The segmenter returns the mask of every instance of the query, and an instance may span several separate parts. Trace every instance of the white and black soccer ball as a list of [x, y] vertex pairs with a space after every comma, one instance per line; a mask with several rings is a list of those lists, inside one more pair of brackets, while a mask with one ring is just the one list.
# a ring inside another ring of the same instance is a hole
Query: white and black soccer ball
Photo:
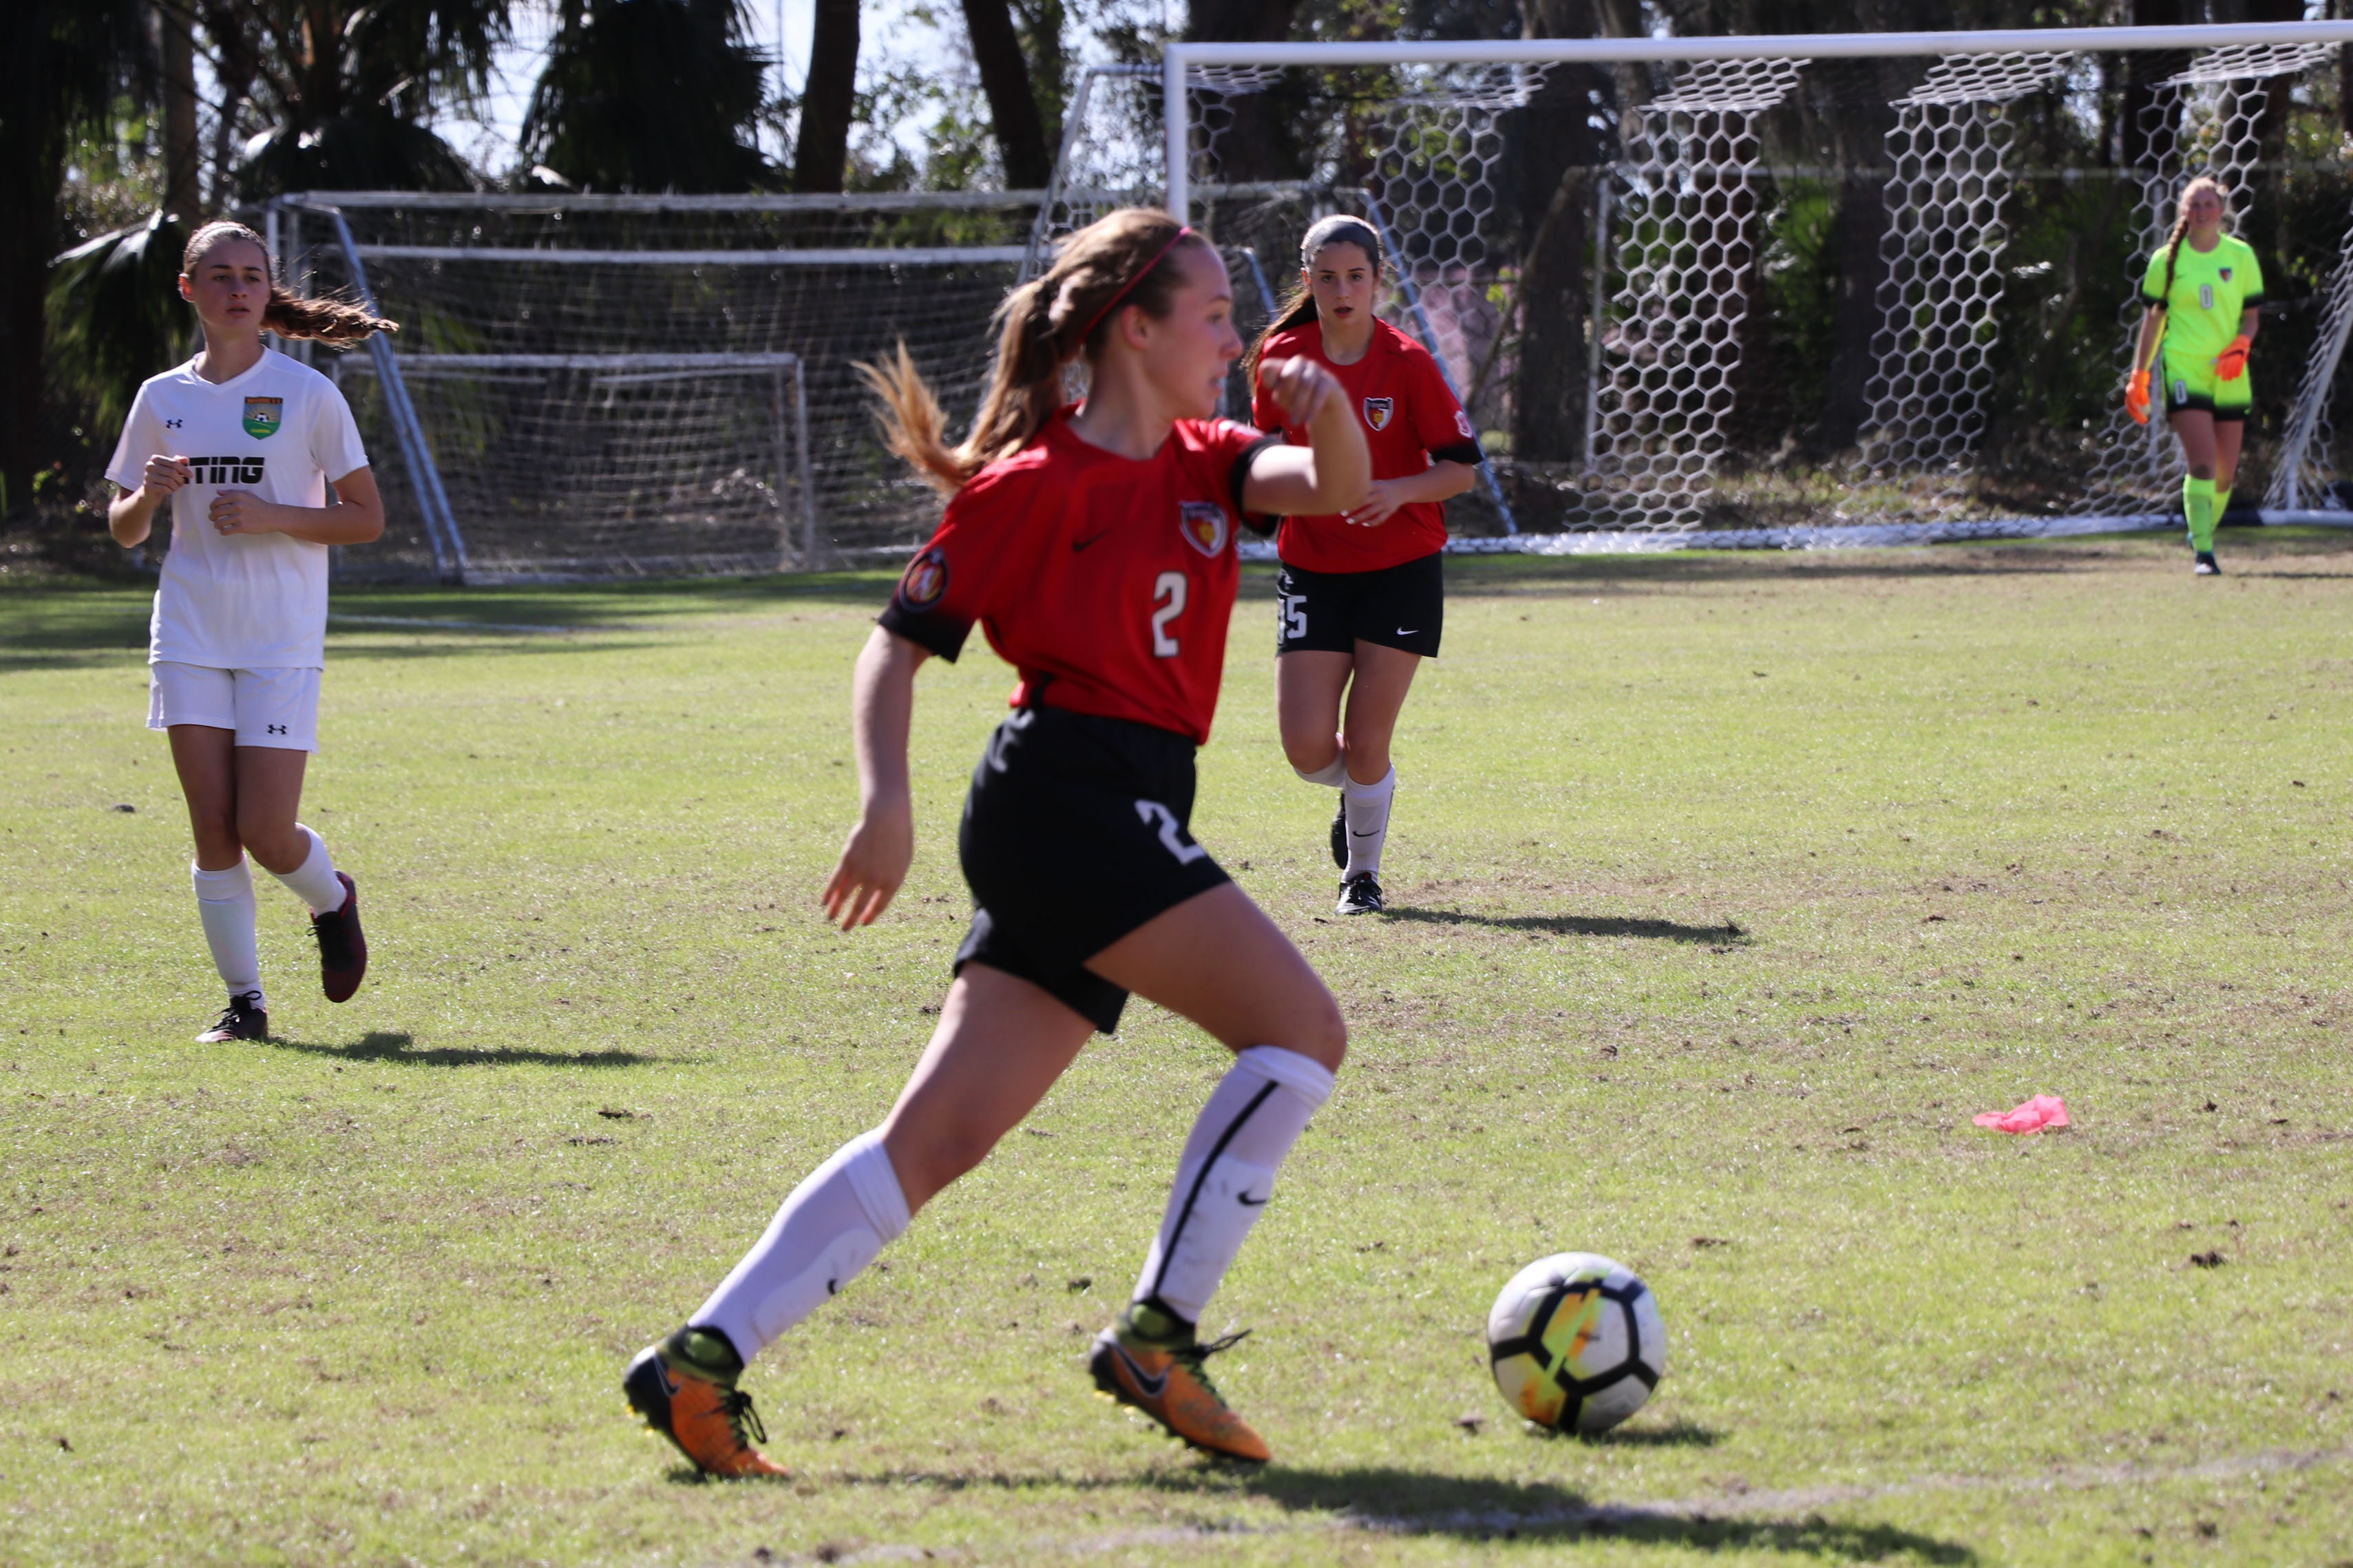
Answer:
[[1606, 1431], [1643, 1405], [1665, 1373], [1665, 1335], [1655, 1297], [1636, 1274], [1610, 1258], [1588, 1253], [1564, 1253], [1523, 1268], [1504, 1288], [1490, 1314], [1487, 1331], [1493, 1375], [1506, 1405], [1533, 1422], [1558, 1431], [1589, 1435]]

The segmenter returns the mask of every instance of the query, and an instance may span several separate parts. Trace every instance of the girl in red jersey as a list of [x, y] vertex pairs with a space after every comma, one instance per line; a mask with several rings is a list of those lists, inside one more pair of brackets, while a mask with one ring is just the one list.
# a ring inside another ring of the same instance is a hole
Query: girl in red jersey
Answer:
[[[1284, 517], [1279, 538], [1277, 708], [1285, 753], [1302, 778], [1341, 790], [1330, 841], [1342, 879], [1336, 913], [1378, 912], [1384, 900], [1377, 878], [1396, 783], [1389, 750], [1397, 721], [1420, 659], [1439, 653], [1443, 608], [1440, 554], [1447, 537], [1441, 502], [1472, 488], [1483, 456], [1474, 429], [1430, 352], [1373, 314], [1382, 268], [1377, 238], [1363, 219], [1338, 214], [1315, 223], [1303, 239], [1301, 285], [1253, 350], [1253, 364], [1303, 357], [1331, 371], [1366, 432], [1375, 478], [1362, 503], [1345, 510]], [[1252, 410], [1256, 423], [1300, 444], [1307, 434], [1262, 391]]]
[[[1295, 446], [1212, 417], [1229, 368], [1240, 353], [1226, 273], [1215, 248], [1163, 212], [1129, 208], [1071, 236], [1047, 273], [1006, 300], [991, 385], [967, 439], [946, 447], [939, 407], [907, 356], [867, 377], [884, 400], [892, 446], [950, 499], [939, 531], [909, 565], [858, 663], [852, 710], [863, 806], [822, 900], [845, 930], [874, 921], [907, 876], [913, 845], [906, 757], [913, 676], [927, 657], [955, 658], [975, 623], [1021, 678], [976, 770], [958, 835], [961, 862], [978, 905], [930, 1046], [881, 1126], [853, 1139], [794, 1189], [759, 1241], [686, 1324], [634, 1359], [623, 1383], [632, 1405], [705, 1472], [731, 1477], [783, 1473], [752, 1445], [763, 1434], [737, 1380], [747, 1361], [848, 1283], [934, 1194], [974, 1165], [1039, 1101], [1095, 1030], [1112, 1031], [1132, 990], [1195, 1022], [1237, 1054], [1192, 1130], [1132, 1302], [1092, 1346], [1095, 1385], [1204, 1451], [1264, 1460], [1267, 1447], [1224, 1403], [1208, 1375], [1195, 1324], [1270, 1194], [1275, 1168], [1330, 1090], [1346, 1036], [1333, 998], [1294, 947], [1190, 837], [1195, 750], [1210, 728], [1239, 572], [1233, 538], [1243, 514], [1339, 512], [1360, 503], [1370, 475], [1366, 445], [1332, 375], [1306, 359], [1261, 365], [1271, 402], [1306, 439]], [[1082, 405], [1060, 406], [1064, 368], [1083, 357], [1091, 388]]]

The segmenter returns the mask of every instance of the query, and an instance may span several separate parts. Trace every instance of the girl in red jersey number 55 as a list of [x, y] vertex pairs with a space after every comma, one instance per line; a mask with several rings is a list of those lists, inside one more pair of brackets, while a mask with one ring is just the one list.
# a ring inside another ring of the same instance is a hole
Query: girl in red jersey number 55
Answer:
[[[1336, 913], [1373, 913], [1384, 907], [1378, 876], [1397, 780], [1389, 752], [1397, 721], [1420, 660], [1439, 653], [1443, 610], [1440, 554], [1447, 538], [1441, 502], [1472, 488], [1482, 454], [1473, 428], [1429, 351], [1372, 313], [1382, 267], [1377, 238], [1364, 220], [1338, 214], [1313, 225], [1302, 242], [1302, 284], [1254, 350], [1257, 362], [1304, 356], [1329, 369], [1345, 389], [1348, 408], [1367, 434], [1375, 480], [1361, 504], [1341, 511], [1285, 517], [1279, 536], [1277, 710], [1285, 753], [1301, 777], [1341, 791], [1331, 829], [1332, 854], [1342, 874]], [[1306, 434], [1262, 392], [1254, 407], [1255, 421], [1299, 443]]]
[[[1066, 240], [1049, 272], [1008, 298], [988, 393], [963, 445], [944, 444], [941, 410], [907, 356], [868, 378], [885, 402], [892, 447], [950, 498], [940, 529], [909, 565], [858, 663], [852, 709], [863, 808], [822, 897], [845, 929], [872, 922], [902, 886], [913, 856], [907, 751], [913, 675], [927, 657], [955, 658], [975, 624], [1020, 675], [1011, 706], [976, 767], [959, 833], [960, 858], [977, 906], [935, 1034], [881, 1126], [851, 1140], [794, 1189], [758, 1243], [683, 1326], [635, 1358], [623, 1380], [631, 1405], [707, 1473], [781, 1474], [753, 1445], [761, 1430], [737, 1380], [746, 1362], [843, 1288], [927, 1203], [1028, 1115], [1096, 1030], [1112, 1031], [1131, 991], [1193, 1021], [1236, 1054], [1193, 1128], [1131, 1303], [1092, 1344], [1094, 1384], [1203, 1451], [1262, 1461], [1269, 1450], [1214, 1388], [1195, 1325], [1270, 1195], [1276, 1168], [1330, 1090], [1346, 1038], [1335, 1000], [1298, 952], [1190, 836], [1197, 749], [1210, 730], [1239, 576], [1234, 531], [1243, 514], [1333, 513], [1358, 505], [1370, 478], [1366, 443], [1331, 374], [1305, 358], [1260, 367], [1270, 398], [1306, 440], [1295, 446], [1212, 417], [1228, 369], [1240, 354], [1226, 271], [1215, 248], [1164, 213], [1128, 208]], [[1059, 406], [1064, 367], [1083, 356], [1091, 389], [1082, 405]]]

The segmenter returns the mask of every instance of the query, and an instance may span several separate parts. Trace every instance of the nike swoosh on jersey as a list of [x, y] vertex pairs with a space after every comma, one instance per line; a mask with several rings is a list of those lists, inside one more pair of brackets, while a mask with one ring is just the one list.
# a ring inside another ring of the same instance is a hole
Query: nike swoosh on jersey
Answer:
[[1105, 536], [1109, 531], [1105, 530], [1084, 540], [1074, 540], [1071, 545], [1072, 552], [1082, 552]]
[[1156, 1398], [1165, 1392], [1168, 1375], [1166, 1371], [1155, 1376], [1145, 1373], [1124, 1348], [1114, 1341], [1113, 1346], [1114, 1352], [1147, 1396]]
[[1253, 1198], [1246, 1193], [1237, 1194], [1237, 1202], [1244, 1206], [1263, 1206], [1271, 1200], [1271, 1194], [1267, 1197]]

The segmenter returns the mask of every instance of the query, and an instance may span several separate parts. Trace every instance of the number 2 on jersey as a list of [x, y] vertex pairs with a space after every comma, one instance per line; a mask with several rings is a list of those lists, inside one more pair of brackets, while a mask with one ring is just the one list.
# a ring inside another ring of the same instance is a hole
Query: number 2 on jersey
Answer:
[[1155, 657], [1164, 658], [1176, 658], [1179, 651], [1178, 640], [1168, 632], [1168, 625], [1186, 607], [1188, 582], [1187, 574], [1169, 570], [1159, 574], [1154, 585], [1153, 600], [1156, 606], [1150, 618]]

